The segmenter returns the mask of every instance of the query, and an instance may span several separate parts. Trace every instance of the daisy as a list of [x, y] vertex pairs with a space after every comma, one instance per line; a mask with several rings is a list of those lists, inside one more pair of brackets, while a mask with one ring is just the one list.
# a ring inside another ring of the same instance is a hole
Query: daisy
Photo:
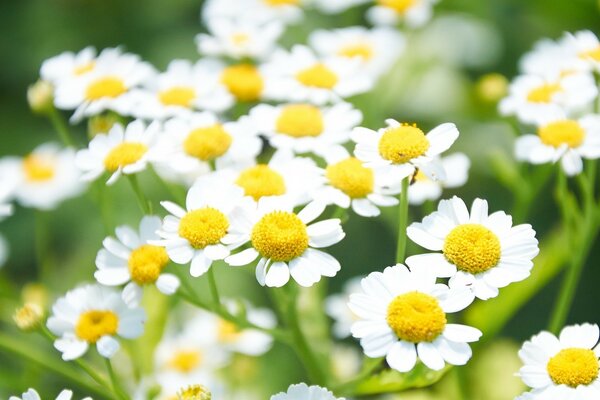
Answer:
[[544, 77], [536, 75], [522, 75], [514, 79], [509, 88], [509, 95], [499, 103], [499, 110], [502, 115], [515, 115], [522, 123], [534, 123], [541, 116], [550, 113], [556, 113], [563, 109], [568, 112], [576, 112], [586, 108], [596, 98], [598, 91], [592, 75], [588, 73], [575, 72], [561, 76], [550, 76]]
[[365, 165], [358, 159], [349, 155], [343, 147], [332, 151], [328, 151], [325, 155], [327, 166], [325, 170], [325, 176], [328, 183], [317, 191], [314, 197], [329, 204], [334, 204], [339, 207], [346, 209], [350, 207], [359, 215], [366, 217], [374, 217], [380, 215], [379, 206], [393, 206], [398, 204], [398, 199], [394, 196], [400, 192], [400, 184], [389, 185], [383, 178], [382, 172]]
[[359, 338], [365, 354], [370, 358], [384, 357], [391, 368], [401, 372], [407, 372], [413, 369], [417, 361], [417, 356], [431, 370], [442, 370], [446, 362], [453, 365], [464, 365], [471, 357], [472, 353], [468, 343], [476, 341], [483, 335], [479, 330], [468, 326], [448, 323], [447, 314], [457, 312], [467, 307], [473, 300], [473, 294], [466, 288], [449, 288], [443, 284], [436, 284], [436, 276], [424, 270], [411, 271], [401, 263], [387, 268], [383, 272], [373, 272], [361, 281], [363, 293], [355, 293], [350, 296], [349, 307], [360, 319], [352, 325], [352, 336]]
[[319, 107], [309, 104], [286, 104], [274, 106], [265, 104], [258, 105], [250, 111], [250, 116], [260, 132], [264, 135], [272, 146], [278, 149], [289, 149], [296, 153], [314, 153], [318, 155], [322, 155], [333, 146], [338, 146], [348, 141], [352, 130], [362, 121], [362, 113], [350, 104], [342, 102], [329, 107]]
[[103, 242], [104, 248], [99, 251], [95, 260], [98, 270], [93, 275], [100, 284], [111, 286], [121, 285], [127, 283], [122, 294], [123, 300], [131, 306], [138, 306], [142, 296], [142, 286], [150, 284], [156, 284], [157, 289], [164, 294], [169, 295], [174, 294], [180, 283], [175, 275], [162, 272], [169, 260], [166, 250], [162, 247], [149, 244], [150, 240], [160, 239], [156, 232], [161, 226], [161, 219], [156, 216], [144, 216], [141, 221], [137, 232], [130, 227], [124, 225], [116, 228], [117, 239], [110, 237], [106, 237]]
[[273, 81], [273, 89], [269, 96], [276, 100], [294, 102], [307, 102], [321, 105], [330, 102], [336, 102], [344, 98], [368, 91], [372, 85], [372, 78], [365, 72], [361, 70], [361, 61], [355, 58], [350, 60], [344, 57], [331, 57], [322, 59], [316, 56], [310, 48], [300, 45], [296, 45], [288, 52], [280, 49], [275, 52], [269, 62], [264, 65], [265, 74], [271, 77]]
[[333, 333], [338, 339], [343, 339], [351, 335], [351, 325], [359, 318], [352, 312], [348, 306], [349, 299], [351, 294], [360, 291], [361, 286], [360, 282], [365, 277], [359, 276], [361, 277], [355, 277], [347, 281], [343, 287], [342, 293], [330, 295], [325, 300], [325, 313], [334, 320], [333, 329]]
[[147, 81], [143, 89], [136, 90], [131, 94], [135, 99], [136, 104], [132, 113], [137, 117], [147, 119], [162, 119], [170, 117], [188, 115], [194, 110], [206, 110], [221, 112], [232, 106], [233, 98], [219, 82], [213, 71], [214, 68], [218, 68], [221, 64], [216, 61], [205, 59], [194, 64], [186, 60], [174, 60], [169, 63], [166, 71], [157, 75], [154, 79]]
[[79, 122], [82, 118], [100, 114], [103, 110], [111, 110], [122, 115], [130, 115], [134, 104], [133, 100], [129, 93], [131, 89], [137, 87], [152, 77], [155, 73], [153, 67], [141, 60], [139, 56], [122, 52], [118, 48], [108, 50], [102, 53], [102, 57], [97, 59], [92, 70], [85, 74], [57, 82], [55, 93], [55, 104], [57, 108], [75, 111], [71, 118], [71, 122]]
[[327, 389], [319, 386], [308, 386], [304, 383], [291, 385], [286, 392], [281, 392], [270, 397], [270, 400], [309, 400], [346, 400], [343, 398], [338, 398], [334, 396], [334, 394]]
[[565, 34], [561, 41], [571, 52], [572, 58], [583, 64], [585, 69], [595, 71], [600, 71], [600, 41], [594, 33], [588, 30], [584, 30], [573, 33], [565, 33]]
[[[87, 47], [77, 53], [70, 52], [66, 52], [48, 59], [43, 62], [40, 71], [40, 75], [42, 79], [55, 85], [59, 82], [64, 80], [73, 78], [84, 75], [92, 71], [95, 67], [96, 61], [96, 49], [92, 47]], [[103, 51], [105, 55], [111, 52], [118, 51], [117, 49], [107, 49]]]
[[525, 54], [521, 59], [519, 63], [520, 70], [526, 75], [551, 76], [565, 76], [576, 71], [585, 71], [585, 61], [578, 59], [573, 53], [573, 49], [564, 39], [558, 42], [548, 39], [543, 39], [534, 44], [533, 50]]
[[387, 181], [397, 182], [408, 176], [414, 175], [417, 169], [421, 170], [426, 175], [432, 179], [445, 179], [445, 173], [436, 157], [449, 148], [459, 136], [459, 131], [453, 123], [445, 123], [438, 126], [426, 134], [415, 125], [402, 124], [392, 119], [386, 119], [387, 127], [375, 131], [361, 127], [355, 128], [351, 138], [357, 143], [354, 151], [356, 158], [364, 162], [366, 166], [381, 169]]
[[430, 20], [432, 15], [433, 6], [438, 0], [376, 0], [377, 5], [371, 8], [367, 12], [367, 19], [375, 25], [394, 25], [400, 22], [404, 22], [408, 27], [413, 28], [420, 27]]
[[280, 287], [286, 284], [291, 276], [299, 285], [308, 287], [319, 281], [321, 276], [334, 277], [341, 267], [334, 257], [318, 249], [330, 246], [342, 240], [345, 236], [339, 219], [330, 219], [310, 224], [326, 209], [322, 202], [311, 202], [298, 213], [293, 212], [293, 207], [289, 202], [279, 198], [261, 198], [253, 209], [244, 209], [244, 213], [234, 220], [230, 231], [232, 238], [243, 243], [249, 242], [251, 247], [226, 258], [225, 262], [232, 266], [246, 265], [259, 258], [256, 270], [256, 278], [261, 286]]
[[146, 316], [143, 308], [130, 308], [122, 299], [119, 293], [111, 289], [97, 285], [87, 285], [70, 291], [63, 297], [58, 299], [52, 307], [52, 314], [47, 322], [47, 326], [55, 335], [59, 336], [54, 343], [55, 348], [61, 352], [63, 360], [67, 361], [79, 358], [87, 351], [89, 346], [95, 344], [100, 355], [109, 358], [117, 352], [120, 345], [114, 336], [119, 336], [126, 339], [133, 339], [138, 337], [143, 333]]
[[[23, 393], [21, 397], [11, 396], [8, 400], [41, 400], [40, 396], [35, 389], [29, 388], [28, 391]], [[73, 392], [65, 389], [59, 393], [55, 400], [71, 400]], [[89, 396], [81, 400], [92, 400]]]
[[[247, 20], [256, 23], [263, 23], [273, 21], [281, 21], [287, 24], [294, 24], [300, 22], [303, 16], [302, 6], [305, 0], [231, 0], [224, 2], [220, 0], [210, 0], [205, 2], [202, 11], [202, 18], [207, 25], [211, 20], [222, 18], [231, 18], [241, 20]], [[252, 9], [252, 13], [247, 12]]]
[[544, 331], [532, 337], [531, 341], [526, 341], [519, 352], [519, 356], [524, 364], [518, 374], [526, 384], [534, 390], [519, 397], [520, 400], [529, 399], [535, 400], [554, 399], [595, 399], [600, 398], [600, 381], [599, 374], [600, 362], [599, 329], [597, 324], [574, 325], [563, 328], [558, 338], [549, 332]]
[[424, 218], [422, 222], [411, 224], [407, 229], [407, 235], [412, 241], [429, 250], [442, 252], [417, 255], [407, 258], [405, 263], [413, 269], [422, 269], [429, 270], [438, 277], [450, 277], [449, 287], [469, 287], [477, 298], [484, 300], [498, 296], [498, 289], [527, 278], [533, 266], [532, 260], [539, 252], [538, 243], [531, 225], [527, 224], [512, 226], [512, 217], [500, 211], [488, 215], [488, 202], [481, 199], [474, 199], [470, 214], [464, 201], [455, 196], [451, 199], [440, 201], [437, 211]]
[[150, 242], [155, 245], [164, 246], [170, 259], [177, 264], [186, 264], [191, 262], [190, 273], [193, 277], [198, 277], [206, 273], [211, 266], [213, 261], [223, 259], [229, 255], [231, 250], [242, 244], [242, 240], [231, 235], [233, 219], [237, 217], [236, 207], [243, 204], [243, 191], [239, 188], [232, 185], [214, 183], [216, 184], [207, 185], [195, 184], [187, 193], [185, 209], [174, 203], [165, 200], [160, 204], [171, 214], [165, 217], [161, 228], [157, 233], [163, 239]]
[[22, 158], [14, 157], [6, 157], [0, 161], [0, 175], [5, 175], [9, 177], [7, 185], [14, 187], [13, 197], [23, 206], [46, 210], [54, 209], [64, 200], [78, 196], [85, 189], [85, 185], [81, 181], [81, 175], [75, 166], [75, 152], [69, 148], [61, 148], [57, 143], [46, 143], [37, 147], [28, 155]]
[[435, 200], [439, 199], [444, 188], [456, 188], [464, 185], [468, 179], [468, 173], [470, 166], [470, 161], [468, 157], [462, 153], [455, 153], [446, 157], [440, 159], [441, 165], [445, 173], [445, 179], [436, 181], [429, 179], [420, 169], [414, 176], [413, 181], [409, 187], [408, 196], [409, 203], [413, 205], [420, 205], [429, 200]]
[[568, 118], [564, 112], [559, 111], [539, 118], [537, 122], [537, 135], [530, 134], [519, 137], [515, 144], [515, 152], [517, 160], [527, 161], [533, 164], [540, 164], [561, 161], [562, 168], [569, 177], [579, 174], [583, 169], [582, 158], [591, 159], [596, 159], [600, 157], [600, 115], [588, 115], [576, 120]]
[[155, 145], [160, 127], [159, 122], [154, 122], [147, 126], [139, 120], [135, 120], [124, 127], [120, 124], [114, 124], [107, 134], [98, 134], [89, 142], [89, 147], [78, 151], [75, 160], [77, 167], [83, 172], [82, 179], [86, 181], [93, 181], [103, 173], [108, 171], [111, 175], [106, 184], [111, 185], [115, 183], [121, 175], [135, 174], [144, 170], [150, 162], [160, 161], [163, 151]]
[[8, 202], [14, 197], [14, 192], [18, 184], [18, 180], [11, 171], [13, 170], [7, 167], [7, 163], [1, 160], [0, 161], [0, 221], [6, 217], [12, 215], [13, 211], [13, 206]]
[[370, 29], [360, 26], [354, 26], [332, 30], [315, 30], [309, 37], [309, 44], [320, 55], [324, 57], [333, 56], [339, 56], [352, 59], [356, 58], [361, 61], [363, 67], [376, 77], [390, 69], [403, 51], [405, 46], [405, 40], [401, 33], [394, 29], [388, 28], [378, 28]]

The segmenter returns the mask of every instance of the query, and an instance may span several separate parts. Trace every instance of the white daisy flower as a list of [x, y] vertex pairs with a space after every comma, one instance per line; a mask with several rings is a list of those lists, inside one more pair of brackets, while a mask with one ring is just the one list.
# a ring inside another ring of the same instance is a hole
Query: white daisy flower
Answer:
[[[91, 72], [95, 68], [96, 60], [96, 49], [92, 47], [87, 47], [77, 53], [69, 52], [64, 52], [59, 55], [49, 58], [43, 62], [40, 71], [40, 75], [42, 79], [55, 85], [59, 82], [67, 79], [71, 79]], [[107, 49], [103, 52], [110, 53], [116, 49]]]
[[163, 239], [150, 242], [155, 245], [164, 246], [170, 259], [177, 264], [186, 264], [191, 262], [190, 273], [193, 277], [198, 277], [206, 273], [211, 266], [213, 261], [223, 259], [229, 255], [231, 250], [244, 243], [241, 239], [236, 238], [232, 233], [233, 219], [239, 217], [235, 207], [242, 205], [243, 192], [241, 188], [216, 182], [210, 185], [195, 184], [187, 193], [185, 209], [174, 203], [165, 200], [160, 204], [171, 214], [164, 218], [162, 227], [157, 234]]
[[264, 135], [272, 146], [278, 149], [289, 149], [296, 153], [314, 153], [321, 156], [333, 146], [338, 146], [348, 141], [352, 130], [362, 121], [362, 113], [349, 103], [341, 102], [329, 107], [319, 107], [309, 104], [286, 104], [273, 106], [265, 104], [258, 105], [250, 111], [250, 117], [257, 127], [260, 133]]
[[534, 44], [533, 50], [525, 54], [519, 62], [519, 67], [523, 74], [527, 75], [550, 76], [565, 76], [576, 71], [584, 71], [590, 69], [585, 67], [585, 61], [578, 59], [574, 56], [572, 47], [563, 40], [558, 42], [548, 39], [543, 39]]
[[600, 71], [600, 40], [592, 31], [584, 30], [573, 33], [565, 33], [564, 37], [561, 39], [561, 43], [565, 45], [571, 52], [572, 58], [582, 63], [587, 70]]
[[386, 119], [387, 127], [375, 131], [361, 127], [355, 128], [351, 138], [357, 143], [354, 152], [356, 157], [370, 167], [382, 170], [389, 182], [397, 182], [408, 176], [414, 175], [418, 168], [429, 177], [433, 179], [445, 179], [445, 172], [436, 156], [447, 150], [459, 136], [459, 131], [453, 123], [445, 123], [438, 126], [426, 134], [415, 125], [402, 124], [392, 119]]
[[117, 238], [106, 237], [103, 242], [104, 248], [98, 252], [95, 263], [98, 269], [93, 275], [100, 284], [111, 286], [122, 285], [129, 282], [125, 287], [122, 294], [123, 300], [131, 306], [138, 306], [142, 297], [142, 286], [150, 284], [156, 284], [157, 289], [164, 294], [169, 295], [175, 293], [181, 281], [174, 275], [162, 272], [168, 263], [169, 259], [165, 248], [149, 244], [149, 241], [160, 239], [156, 232], [161, 226], [161, 219], [156, 216], [144, 216], [141, 221], [137, 232], [130, 227], [125, 225], [117, 227], [115, 231]]
[[309, 37], [309, 44], [320, 55], [324, 57], [335, 56], [360, 59], [363, 67], [376, 77], [390, 69], [403, 51], [405, 46], [405, 40], [402, 34], [393, 28], [378, 28], [370, 29], [360, 26], [354, 26], [345, 28], [330, 30], [315, 30]]
[[174, 60], [170, 62], [165, 72], [159, 74], [153, 79], [147, 81], [144, 88], [131, 92], [136, 102], [135, 108], [132, 112], [137, 118], [154, 119], [162, 119], [170, 117], [189, 115], [193, 110], [208, 110], [218, 112], [222, 112], [233, 105], [233, 98], [219, 81], [213, 70], [220, 67], [221, 63], [208, 59], [198, 61], [194, 64], [187, 60]]
[[428, 271], [420, 270], [411, 271], [401, 263], [394, 266], [388, 267], [382, 272], [372, 272], [360, 282], [364, 293], [355, 293], [350, 296], [349, 308], [361, 319], [352, 325], [352, 335], [360, 340], [364, 353], [371, 358], [384, 357], [391, 368], [401, 372], [407, 372], [413, 369], [417, 361], [417, 356], [431, 370], [440, 370], [448, 363], [454, 365], [465, 365], [473, 353], [467, 343], [479, 340], [482, 334], [478, 329], [464, 325], [447, 323], [447, 313], [457, 312], [467, 307], [473, 300], [473, 294], [466, 288], [449, 288], [443, 284], [436, 284], [436, 276]]
[[8, 167], [10, 164], [0, 159], [0, 221], [13, 214], [13, 205], [9, 203], [13, 198], [16, 189], [18, 184], [18, 179], [13, 172], [13, 168]]
[[351, 335], [351, 327], [354, 322], [358, 320], [358, 317], [352, 312], [348, 306], [350, 295], [360, 291], [361, 286], [360, 282], [365, 277], [359, 276], [349, 280], [344, 284], [342, 292], [328, 296], [325, 300], [325, 313], [334, 320], [333, 328], [333, 333], [338, 339], [343, 339]]
[[367, 11], [367, 18], [373, 25], [394, 25], [402, 22], [412, 29], [423, 25], [431, 19], [433, 12], [433, 6], [438, 0], [376, 0], [376, 5]]
[[342, 240], [345, 236], [339, 219], [330, 219], [310, 224], [325, 210], [325, 204], [318, 202], [311, 202], [298, 213], [293, 212], [293, 207], [289, 202], [276, 198], [263, 198], [258, 201], [256, 209], [244, 210], [247, 215], [240, 215], [233, 221], [230, 230], [232, 238], [244, 243], [249, 242], [251, 247], [226, 258], [225, 262], [232, 266], [246, 265], [260, 258], [256, 268], [256, 279], [262, 286], [281, 287], [289, 281], [290, 275], [299, 285], [308, 287], [319, 281], [321, 276], [334, 277], [341, 267], [339, 262], [332, 256], [318, 249], [330, 246]]
[[532, 259], [538, 254], [539, 250], [535, 232], [529, 224], [512, 226], [512, 217], [500, 211], [488, 215], [488, 202], [481, 199], [474, 199], [470, 214], [463, 200], [455, 196], [451, 199], [440, 201], [437, 211], [424, 218], [422, 222], [411, 224], [407, 229], [407, 235], [412, 241], [429, 250], [442, 252], [411, 256], [406, 259], [406, 264], [413, 269], [429, 270], [438, 277], [450, 277], [449, 287], [469, 287], [477, 298], [484, 300], [498, 296], [498, 289], [527, 278], [533, 265]]
[[166, 121], [161, 141], [162, 148], [168, 148], [171, 155], [165, 162], [173, 170], [179, 173], [198, 175], [207, 170], [207, 165], [213, 162], [218, 170], [234, 164], [254, 159], [260, 152], [262, 148], [262, 141], [258, 136], [255, 127], [246, 116], [235, 122], [221, 123], [215, 115], [207, 112], [202, 113], [195, 113], [185, 118], [176, 118]]
[[332, 57], [319, 59], [310, 48], [300, 45], [296, 45], [288, 52], [280, 49], [275, 52], [269, 62], [264, 65], [264, 73], [272, 79], [273, 87], [269, 95], [272, 99], [293, 102], [308, 102], [321, 105], [330, 102], [336, 102], [342, 99], [367, 91], [372, 87], [373, 81], [369, 74], [361, 69], [361, 61], [355, 58], [350, 60], [343, 57]]
[[28, 155], [23, 158], [9, 157], [0, 160], [0, 175], [10, 176], [7, 185], [15, 185], [13, 196], [23, 206], [46, 210], [54, 209], [64, 200], [78, 196], [85, 189], [85, 185], [81, 181], [81, 175], [75, 166], [75, 152], [69, 148], [61, 148], [57, 143], [46, 143], [37, 147]]
[[568, 118], [565, 113], [560, 111], [555, 113], [545, 115], [537, 119], [537, 135], [530, 134], [519, 137], [515, 144], [515, 153], [518, 160], [525, 161], [536, 164], [561, 161], [561, 166], [568, 176], [578, 175], [583, 169], [582, 158], [591, 159], [600, 158], [600, 115], [588, 115], [576, 120]]
[[350, 207], [359, 215], [366, 217], [374, 217], [380, 215], [379, 207], [397, 205], [399, 200], [395, 197], [400, 191], [400, 182], [391, 185], [385, 179], [385, 174], [380, 170], [376, 170], [364, 164], [358, 159], [349, 155], [345, 148], [339, 148], [324, 154], [327, 165], [324, 174], [328, 184], [317, 190], [314, 198], [345, 209]]
[[[41, 400], [40, 396], [35, 389], [30, 388], [19, 397], [13, 396], [9, 397], [9, 400]], [[55, 400], [71, 400], [72, 398], [73, 392], [65, 389], [59, 393]], [[92, 400], [89, 396], [81, 400]]]
[[531, 341], [526, 341], [519, 352], [519, 356], [524, 364], [518, 374], [527, 385], [534, 390], [519, 397], [518, 400], [573, 399], [600, 399], [600, 380], [599, 376], [600, 360], [599, 329], [597, 324], [586, 324], [574, 325], [563, 328], [558, 338], [549, 332], [544, 331], [532, 337]]
[[67, 292], [65, 296], [58, 299], [52, 307], [52, 314], [47, 322], [48, 328], [58, 337], [54, 344], [55, 348], [61, 352], [63, 360], [67, 361], [78, 358], [85, 353], [90, 345], [95, 345], [100, 355], [109, 359], [119, 350], [120, 345], [115, 336], [119, 336], [126, 339], [133, 339], [138, 337], [143, 333], [146, 316], [143, 308], [130, 308], [122, 299], [120, 293], [109, 288], [98, 285], [87, 285]]
[[257, 59], [263, 59], [269, 56], [275, 48], [277, 41], [283, 32], [284, 28], [283, 24], [279, 21], [275, 20], [260, 24], [245, 18], [217, 18], [207, 20], [207, 28], [211, 34], [201, 34], [197, 35], [195, 40], [199, 53], [208, 56], [221, 56], [230, 57], [236, 59], [250, 58]]
[[311, 0], [311, 6], [316, 7], [320, 11], [326, 14], [336, 14], [341, 13], [348, 9], [356, 6], [362, 4], [367, 3], [371, 0]]
[[[281, 21], [287, 24], [292, 24], [300, 22], [303, 16], [302, 6], [305, 0], [231, 0], [227, 1], [217, 0], [209, 0], [204, 3], [202, 11], [202, 17], [205, 23], [218, 18], [231, 18], [241, 20], [247, 20], [256, 23], [263, 23], [271, 21]], [[247, 12], [252, 9], [252, 13]]]
[[445, 179], [436, 181], [432, 180], [419, 170], [414, 176], [413, 181], [409, 187], [408, 196], [409, 203], [413, 205], [420, 205], [429, 200], [436, 200], [440, 198], [444, 188], [456, 188], [464, 185], [468, 179], [468, 173], [470, 166], [470, 160], [464, 153], [455, 153], [440, 159], [441, 165], [445, 173]]
[[130, 115], [135, 102], [130, 95], [131, 89], [140, 85], [155, 74], [153, 67], [141, 60], [139, 56], [121, 52], [119, 48], [105, 50], [95, 63], [93, 69], [89, 72], [71, 79], [58, 82], [55, 91], [55, 104], [58, 108], [75, 111], [71, 118], [71, 122], [77, 122], [83, 118], [99, 114], [105, 110], [111, 110], [123, 115]]
[[144, 170], [149, 163], [163, 160], [165, 155], [163, 150], [156, 146], [156, 141], [160, 127], [159, 122], [154, 122], [147, 126], [141, 120], [135, 120], [124, 127], [120, 124], [113, 125], [108, 134], [98, 134], [90, 142], [88, 148], [77, 151], [76, 160], [77, 167], [83, 172], [82, 180], [91, 181], [99, 177], [102, 173], [107, 172], [111, 174], [106, 184], [111, 185], [115, 183], [121, 175], [135, 174]]
[[556, 113], [563, 109], [569, 112], [576, 112], [585, 109], [596, 98], [598, 91], [592, 75], [588, 73], [581, 73], [575, 72], [561, 77], [553, 76], [545, 77], [534, 75], [522, 75], [514, 79], [509, 88], [509, 95], [499, 102], [499, 112], [504, 115], [515, 115], [522, 123], [534, 123], [539, 117], [549, 113]]
[[345, 400], [345, 398], [336, 398], [333, 393], [327, 389], [319, 386], [308, 386], [304, 383], [291, 385], [286, 393], [282, 392], [270, 397], [270, 400], [341, 400]]

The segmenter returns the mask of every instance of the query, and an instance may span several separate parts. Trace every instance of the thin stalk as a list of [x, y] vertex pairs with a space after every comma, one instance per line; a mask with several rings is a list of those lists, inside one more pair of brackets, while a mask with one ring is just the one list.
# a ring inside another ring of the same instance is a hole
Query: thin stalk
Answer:
[[128, 179], [135, 194], [139, 206], [141, 210], [144, 215], [152, 215], [151, 203], [147, 199], [140, 187], [139, 183], [135, 174], [127, 175]]
[[125, 394], [121, 386], [118, 378], [113, 369], [111, 362], [109, 358], [105, 358], [105, 362], [106, 366], [110, 379], [113, 391], [118, 397], [122, 399], [127, 400], [128, 398], [127, 394]]
[[407, 177], [402, 180], [401, 187], [401, 192], [399, 196], [399, 205], [398, 234], [397, 243], [396, 262], [401, 264], [404, 260], [406, 249], [406, 242], [407, 238], [406, 231], [408, 220], [408, 190], [410, 177]]
[[60, 113], [56, 108], [52, 107], [52, 108], [48, 114], [48, 118], [49, 118], [59, 137], [65, 146], [75, 148], [76, 146], [75, 142], [73, 138], [66, 122], [63, 117]]
[[221, 308], [221, 302], [217, 284], [216, 279], [214, 273], [214, 266], [211, 266], [207, 272], [209, 285], [213, 302], [216, 308]]

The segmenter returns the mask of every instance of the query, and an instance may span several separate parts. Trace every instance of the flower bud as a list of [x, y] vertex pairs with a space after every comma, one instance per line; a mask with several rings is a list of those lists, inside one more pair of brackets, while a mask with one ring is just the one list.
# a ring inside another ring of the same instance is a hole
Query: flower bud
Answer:
[[211, 400], [212, 396], [210, 391], [205, 386], [201, 385], [191, 385], [186, 388], [181, 388], [177, 394], [178, 400]]
[[94, 116], [88, 119], [88, 137], [91, 139], [99, 134], [107, 134], [115, 123], [122, 123], [122, 119], [119, 115], [111, 113], [106, 114]]
[[494, 103], [498, 101], [507, 94], [508, 86], [508, 81], [503, 75], [496, 73], [490, 73], [481, 77], [476, 84], [476, 92], [478, 97], [485, 102]]
[[30, 85], [27, 91], [27, 97], [29, 105], [33, 112], [40, 114], [48, 114], [53, 109], [54, 89], [51, 83], [39, 79], [34, 85]]
[[13, 315], [13, 319], [19, 328], [24, 331], [31, 331], [37, 329], [41, 325], [44, 314], [42, 307], [35, 303], [26, 303], [24, 306], [16, 310], [15, 314]]

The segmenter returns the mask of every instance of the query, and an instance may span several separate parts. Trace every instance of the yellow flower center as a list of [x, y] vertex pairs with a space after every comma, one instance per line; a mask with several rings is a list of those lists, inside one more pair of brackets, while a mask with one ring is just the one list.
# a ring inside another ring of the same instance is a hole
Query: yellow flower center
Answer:
[[180, 389], [177, 394], [177, 400], [211, 400], [212, 398], [211, 392], [205, 386], [201, 385], [192, 385], [185, 388]]
[[294, 104], [283, 107], [279, 116], [276, 122], [276, 128], [277, 132], [294, 137], [315, 137], [320, 135], [323, 131], [324, 123], [320, 108], [307, 104]]
[[106, 335], [113, 335], [118, 331], [119, 319], [118, 317], [113, 311], [91, 310], [81, 314], [75, 328], [75, 333], [79, 338], [88, 342], [89, 343], [95, 343], [102, 337]]
[[175, 354], [168, 362], [168, 367], [182, 373], [188, 373], [192, 371], [200, 366], [203, 358], [201, 352], [197, 350], [178, 350]]
[[331, 89], [338, 83], [338, 77], [334, 72], [322, 63], [318, 63], [297, 73], [296, 78], [299, 82], [306, 86], [307, 86], [325, 89]]
[[412, 7], [417, 4], [418, 0], [376, 0], [382, 6], [390, 8], [397, 12], [399, 14], [404, 14]]
[[559, 385], [563, 384], [575, 388], [580, 385], [588, 385], [598, 378], [599, 374], [599, 364], [598, 357], [592, 350], [580, 348], [568, 348], [562, 350], [549, 360], [547, 367], [547, 371], [550, 377], [555, 384]]
[[543, 144], [555, 147], [559, 147], [564, 144], [571, 148], [579, 147], [582, 144], [585, 137], [585, 132], [578, 122], [573, 120], [560, 120], [548, 124], [539, 128], [538, 131], [538, 135]]
[[382, 136], [378, 145], [378, 149], [381, 156], [385, 159], [391, 161], [396, 164], [402, 164], [422, 155], [429, 149], [429, 142], [422, 130], [414, 126], [404, 124], [400, 126], [388, 128]]
[[501, 258], [501, 246], [498, 237], [489, 229], [479, 224], [462, 224], [455, 227], [446, 237], [443, 247], [443, 253], [447, 260], [455, 265], [459, 269], [467, 272], [473, 274], [484, 272], [495, 266]]
[[550, 103], [554, 95], [562, 90], [561, 86], [557, 82], [552, 84], [544, 84], [531, 90], [527, 96], [527, 101], [535, 103]]
[[351, 157], [331, 165], [326, 168], [326, 176], [332, 186], [340, 190], [352, 198], [363, 198], [373, 192], [374, 182], [374, 174], [372, 169], [367, 168], [362, 165], [361, 161], [353, 157]]
[[276, 196], [286, 194], [286, 186], [283, 178], [279, 173], [272, 169], [268, 165], [261, 164], [245, 169], [239, 176], [236, 181], [236, 184], [243, 188], [246, 196], [250, 196], [257, 201], [264, 196]]
[[54, 177], [55, 171], [54, 162], [49, 158], [40, 156], [33, 154], [31, 154], [24, 158], [22, 165], [26, 180], [32, 182], [38, 182], [50, 180]]
[[113, 172], [123, 167], [134, 163], [140, 160], [147, 151], [149, 149], [145, 144], [137, 142], [123, 142], [113, 148], [104, 159], [104, 164], [107, 171]]
[[430, 342], [434, 340], [443, 332], [447, 322], [446, 315], [440, 306], [436, 298], [424, 293], [413, 291], [395, 297], [388, 306], [386, 320], [388, 324], [400, 339], [410, 342], [416, 343], [423, 342]]
[[254, 225], [251, 235], [251, 241], [252, 245], [263, 257], [276, 261], [289, 261], [301, 255], [308, 248], [309, 238], [305, 224], [300, 219], [296, 214], [290, 212], [280, 211], [274, 211], [263, 216], [260, 221]]
[[234, 342], [239, 339], [241, 332], [238, 326], [228, 321], [220, 319], [218, 325], [218, 340], [223, 343], [229, 343]]
[[90, 83], [86, 89], [85, 98], [89, 101], [93, 101], [108, 97], [109, 98], [115, 98], [125, 93], [128, 89], [122, 79], [114, 76], [107, 76], [98, 79]]
[[75, 67], [73, 70], [73, 74], [79, 76], [91, 71], [95, 68], [95, 63], [94, 61], [90, 61], [88, 62], [83, 64]]
[[195, 90], [193, 88], [184, 86], [176, 86], [160, 92], [158, 94], [159, 101], [163, 104], [169, 106], [173, 106], [190, 107], [192, 102], [196, 96]]
[[264, 81], [258, 69], [254, 66], [250, 64], [239, 64], [226, 67], [223, 71], [221, 77], [221, 81], [236, 98], [241, 101], [255, 101], [259, 99], [264, 87]]
[[232, 137], [226, 132], [221, 124], [216, 124], [214, 125], [195, 129], [190, 132], [183, 143], [184, 151], [189, 155], [197, 158], [203, 161], [210, 161], [223, 155], [230, 148], [232, 141]]
[[591, 50], [585, 51], [579, 54], [579, 57], [585, 59], [590, 59], [594, 61], [600, 61], [600, 46], [597, 47]]
[[359, 57], [365, 60], [370, 60], [373, 56], [373, 49], [371, 45], [367, 43], [358, 43], [354, 44], [351, 44], [341, 47], [337, 53], [339, 56], [352, 58], [353, 57]]
[[299, 5], [300, 1], [301, 0], [264, 0], [264, 1], [267, 5], [277, 7], [277, 6], [292, 5]]
[[145, 244], [132, 251], [128, 260], [128, 265], [132, 281], [141, 285], [156, 282], [160, 274], [169, 261], [169, 258], [164, 247]]
[[220, 211], [211, 207], [205, 207], [191, 211], [184, 215], [180, 222], [178, 233], [182, 237], [186, 239], [195, 249], [202, 249], [209, 245], [213, 245], [219, 243], [221, 239], [225, 236], [229, 227], [229, 222], [226, 216]]

